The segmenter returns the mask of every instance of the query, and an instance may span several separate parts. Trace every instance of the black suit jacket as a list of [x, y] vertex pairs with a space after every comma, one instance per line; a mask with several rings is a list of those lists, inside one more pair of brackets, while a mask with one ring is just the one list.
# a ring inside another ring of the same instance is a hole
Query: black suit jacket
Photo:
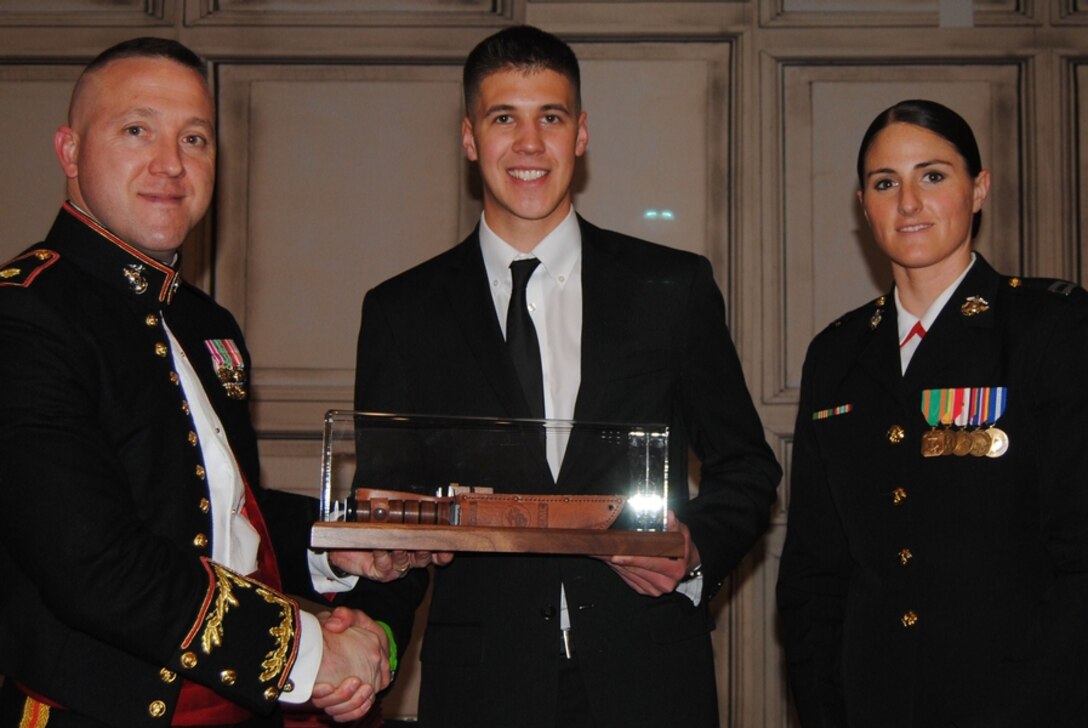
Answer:
[[[1088, 725], [1087, 655], [1088, 651], [1088, 449], [1084, 446], [1082, 414], [1088, 406], [1088, 295], [1069, 282], [1002, 277], [980, 257], [923, 339], [903, 376], [897, 346], [897, 312], [890, 294], [837, 320], [813, 341], [805, 363], [794, 445], [788, 530], [777, 588], [792, 690], [804, 728], [836, 726], [971, 727]], [[1008, 452], [1001, 457], [921, 456], [921, 436], [930, 429], [920, 407], [923, 389], [1007, 386], [1008, 408], [996, 423], [1009, 437]], [[850, 411], [814, 420], [814, 414], [847, 404]], [[979, 310], [963, 306], [972, 295], [986, 304]], [[894, 425], [902, 428], [903, 439], [892, 437]]]
[[[599, 725], [717, 725], [716, 693], [706, 603], [765, 529], [780, 471], [766, 443], [726, 326], [723, 301], [706, 259], [600, 229], [580, 219], [582, 233], [583, 317], [581, 382], [574, 419], [609, 422], [656, 422], [670, 425], [670, 505], [689, 527], [702, 557], [706, 588], [699, 606], [676, 592], [656, 599], [637, 595], [604, 564], [590, 558], [460, 554], [449, 567], [438, 570], [422, 655], [423, 671], [420, 718], [428, 726], [552, 726], [559, 647], [558, 610], [560, 583], [565, 586], [579, 660]], [[355, 406], [360, 410], [452, 415], [514, 417], [529, 416], [493, 305], [476, 232], [459, 246], [375, 288], [366, 295], [359, 343]], [[554, 490], [575, 493], [593, 486], [588, 455], [572, 447], [566, 454]], [[703, 462], [699, 498], [688, 501], [686, 466], [689, 446]]]

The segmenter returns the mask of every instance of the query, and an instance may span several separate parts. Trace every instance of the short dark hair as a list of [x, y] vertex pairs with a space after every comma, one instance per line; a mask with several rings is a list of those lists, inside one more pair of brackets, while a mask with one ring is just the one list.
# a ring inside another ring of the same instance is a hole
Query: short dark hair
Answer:
[[576, 111], [581, 109], [579, 64], [573, 50], [558, 37], [532, 26], [520, 25], [506, 28], [484, 39], [469, 54], [463, 67], [463, 89], [466, 114], [470, 114], [483, 80], [490, 75], [504, 70], [515, 69], [527, 72], [550, 70], [565, 76], [570, 82], [574, 92]]
[[98, 54], [83, 70], [76, 82], [70, 99], [68, 113], [68, 122], [72, 123], [76, 101], [87, 78], [94, 73], [115, 61], [128, 58], [164, 58], [175, 62], [197, 73], [206, 83], [208, 79], [206, 64], [203, 59], [187, 47], [175, 40], [152, 37], [138, 37], [115, 44]]
[[[857, 173], [860, 186], [863, 190], [865, 185], [864, 174], [865, 157], [877, 134], [892, 123], [908, 123], [935, 133], [953, 145], [961, 156], [971, 177], [976, 178], [982, 170], [981, 156], [971, 127], [958, 113], [943, 105], [933, 101], [921, 99], [902, 100], [881, 112], [871, 123], [862, 139], [857, 158]], [[981, 223], [981, 212], [975, 212], [972, 226], [972, 238], [976, 235]]]
[[116, 60], [135, 57], [159, 57], [172, 60], [195, 71], [207, 81], [207, 68], [203, 59], [183, 44], [175, 40], [152, 37], [137, 37], [114, 45], [101, 52], [84, 68], [83, 75], [92, 72]]

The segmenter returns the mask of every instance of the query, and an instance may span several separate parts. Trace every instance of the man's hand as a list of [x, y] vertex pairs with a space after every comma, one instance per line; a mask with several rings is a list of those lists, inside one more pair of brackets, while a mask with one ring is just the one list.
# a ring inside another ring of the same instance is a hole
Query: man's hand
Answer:
[[670, 510], [667, 515], [667, 531], [678, 531], [684, 536], [684, 558], [629, 556], [598, 557], [605, 561], [637, 593], [654, 597], [673, 592], [690, 569], [701, 562], [697, 549], [691, 539], [689, 528], [675, 517], [674, 513]]
[[388, 686], [391, 679], [389, 667], [389, 643], [385, 631], [361, 611], [338, 607], [332, 612], [319, 614], [318, 619], [322, 622], [323, 654], [311, 698], [313, 705], [323, 710], [337, 722], [358, 720], [372, 708], [378, 692]]
[[328, 552], [328, 561], [334, 566], [346, 572], [379, 582], [389, 582], [404, 577], [411, 568], [424, 568], [433, 563], [438, 566], [444, 566], [452, 561], [454, 554], [450, 552], [410, 551], [396, 550], [392, 551], [380, 550], [367, 551], [347, 550], [337, 550]]

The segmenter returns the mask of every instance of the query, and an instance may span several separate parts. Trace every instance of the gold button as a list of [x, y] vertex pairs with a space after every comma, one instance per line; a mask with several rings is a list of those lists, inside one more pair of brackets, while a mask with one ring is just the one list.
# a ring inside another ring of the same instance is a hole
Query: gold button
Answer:
[[203, 466], [198, 464], [195, 469], [195, 474], [199, 479], [204, 480], [205, 476], [205, 469]]
[[909, 548], [902, 548], [899, 553], [899, 557], [902, 565], [907, 565], [913, 555]]
[[1021, 280], [1016, 277], [1011, 277], [1008, 282], [1010, 287], [1015, 288], [1019, 287], [1021, 284]]
[[169, 377], [171, 382], [176, 385], [179, 385], [180, 379], [177, 373], [171, 370]]
[[902, 625], [906, 628], [912, 627], [918, 622], [918, 615], [913, 610], [909, 610], [902, 615], [901, 620]]
[[155, 353], [160, 357], [167, 357], [169, 350], [166, 344], [158, 341], [155, 345]]
[[206, 535], [202, 533], [198, 533], [193, 540], [193, 545], [197, 547], [202, 549], [208, 546], [208, 539]]
[[154, 314], [148, 314], [145, 319], [145, 322], [148, 327], [153, 327], [157, 326], [159, 321], [158, 317]]
[[908, 497], [907, 491], [901, 487], [897, 487], [892, 492], [893, 505], [901, 505]]
[[201, 498], [199, 502], [199, 508], [201, 512], [205, 514], [209, 513], [210, 509], [210, 501], [206, 498]]
[[288, 679], [285, 683], [283, 687], [283, 693], [291, 693], [294, 689], [294, 684], [292, 680]]
[[881, 296], [876, 299], [875, 304], [877, 306], [884, 306], [886, 303], [886, 298], [885, 296]]
[[188, 416], [190, 413], [190, 406], [187, 401], [183, 400], [181, 405], [181, 409], [184, 414]]
[[183, 668], [190, 669], [196, 667], [198, 661], [195, 653], [191, 651], [187, 651], [181, 655], [180, 662]]
[[221, 683], [228, 686], [232, 686], [235, 684], [237, 677], [236, 671], [229, 669], [221, 671], [219, 676]]
[[888, 440], [893, 444], [899, 444], [905, 439], [905, 431], [903, 427], [897, 424], [890, 427], [887, 433]]
[[263, 694], [265, 699], [270, 702], [277, 700], [278, 696], [278, 692], [275, 687], [270, 687], [265, 690]]
[[164, 683], [168, 684], [173, 683], [176, 679], [176, 673], [166, 668], [162, 668], [159, 673], [160, 678]]
[[160, 700], [155, 700], [149, 704], [148, 711], [151, 717], [155, 718], [159, 718], [165, 715], [166, 711], [166, 703]]
[[198, 443], [198, 436], [194, 431], [190, 431], [187, 438], [190, 445], [195, 447]]

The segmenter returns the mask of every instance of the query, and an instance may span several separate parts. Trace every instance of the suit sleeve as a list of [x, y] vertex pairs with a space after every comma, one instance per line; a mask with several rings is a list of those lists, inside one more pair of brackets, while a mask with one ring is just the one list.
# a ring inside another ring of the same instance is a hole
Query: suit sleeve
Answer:
[[813, 429], [814, 364], [811, 351], [802, 378], [801, 394], [794, 435], [787, 534], [779, 569], [777, 593], [789, 683], [801, 724], [805, 728], [830, 728], [846, 725], [844, 708], [841, 658], [844, 611], [851, 564], [844, 532], [831, 495]]
[[203, 559], [149, 529], [142, 515], [156, 504], [136, 502], [121, 453], [124, 435], [105, 431], [98, 416], [106, 398], [93, 372], [109, 363], [109, 353], [97, 350], [87, 335], [46, 305], [27, 306], [33, 292], [23, 291], [18, 302], [8, 299], [0, 319], [0, 380], [9, 384], [0, 404], [0, 459], [4, 464], [4, 481], [0, 493], [0, 544], [33, 583], [33, 591], [42, 604], [64, 627], [133, 657], [206, 685], [232, 700], [262, 713], [272, 709], [294, 662], [299, 608], [281, 595]]
[[700, 258], [692, 280], [683, 332], [681, 374], [678, 390], [680, 412], [691, 446], [701, 463], [699, 495], [685, 506], [677, 516], [688, 526], [701, 557], [706, 596], [709, 600], [766, 530], [781, 471], [765, 439], [761, 423], [754, 406], [726, 323], [724, 302], [706, 258]]
[[[155, 728], [163, 722], [149, 713], [147, 701], [115, 699], [117, 685], [123, 685], [129, 694], [145, 696], [161, 695], [165, 687], [160, 669], [81, 632], [71, 630], [59, 621], [41, 602], [34, 583], [21, 569], [4, 547], [0, 546], [0, 649], [0, 674], [16, 680], [23, 686], [58, 703], [107, 725], [122, 725], [134, 728]], [[99, 669], [87, 669], [88, 664]]]
[[[397, 413], [413, 411], [391, 326], [382, 309], [380, 297], [372, 291], [368, 293], [363, 305], [361, 326], [358, 339], [355, 388], [355, 410], [360, 411]], [[429, 577], [426, 569], [411, 569], [404, 578], [382, 584], [361, 578], [354, 590], [336, 597], [369, 612], [368, 603], [374, 610], [373, 617], [390, 625], [400, 653], [406, 651], [411, 635], [415, 612], [428, 587]], [[392, 458], [396, 453], [384, 453]]]

